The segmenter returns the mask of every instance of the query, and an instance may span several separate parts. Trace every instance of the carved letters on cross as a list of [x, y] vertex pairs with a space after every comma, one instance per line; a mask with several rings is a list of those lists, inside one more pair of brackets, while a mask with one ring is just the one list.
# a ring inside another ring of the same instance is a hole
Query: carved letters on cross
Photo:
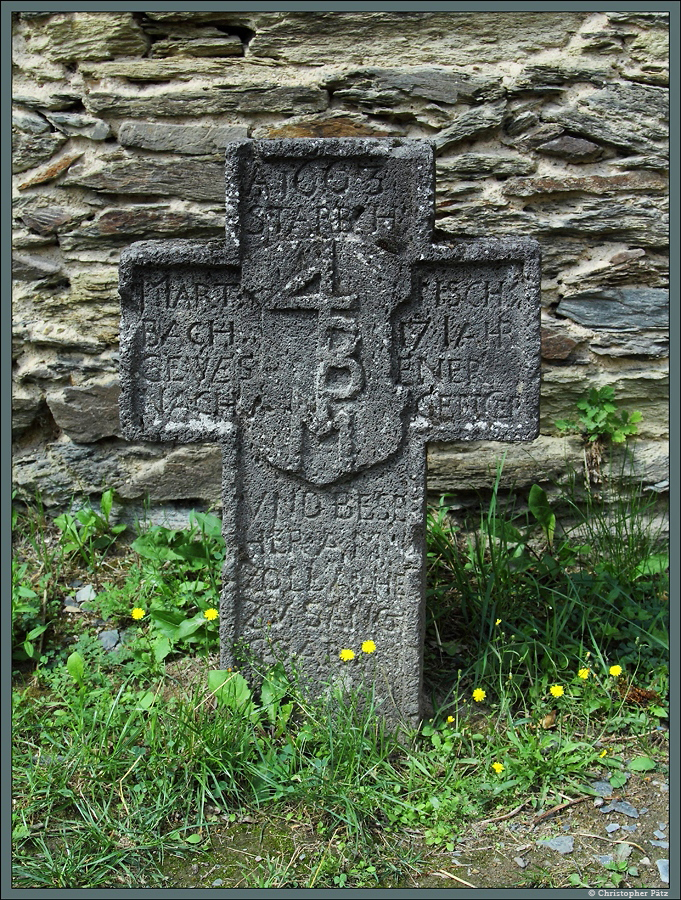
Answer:
[[539, 402], [539, 252], [535, 242], [520, 238], [433, 243], [434, 171], [432, 147], [424, 142], [395, 139], [308, 139], [236, 143], [226, 149], [226, 241], [202, 245], [187, 241], [136, 243], [121, 256], [121, 421], [130, 440], [219, 441], [223, 451], [223, 530], [227, 546], [220, 623], [223, 666], [234, 664], [233, 648], [243, 639], [264, 660], [273, 639], [283, 658], [297, 654], [309, 676], [324, 683], [333, 676], [339, 648], [370, 637], [378, 648], [373, 660], [390, 688], [381, 695], [393, 713], [416, 722], [420, 709], [424, 608], [425, 442], [441, 440], [531, 440], [537, 434]]
[[[122, 264], [124, 387], [129, 386], [128, 421], [133, 433], [160, 440], [218, 440], [238, 417], [246, 423], [269, 462], [314, 483], [329, 483], [387, 458], [397, 449], [411, 420], [427, 439], [522, 439], [535, 429], [537, 359], [513, 350], [523, 336], [537, 331], [536, 300], [526, 288], [538, 266], [536, 246], [525, 240], [489, 241], [484, 261], [466, 243], [444, 248], [426, 243], [432, 190], [430, 147], [416, 142], [402, 142], [423, 169], [416, 181], [423, 197], [407, 197], [398, 216], [382, 198], [386, 191], [385, 160], [364, 140], [359, 154], [337, 157], [340, 141], [318, 141], [318, 158], [301, 160], [272, 153], [252, 162], [253, 143], [235, 145], [228, 174], [228, 200], [232, 200], [231, 247], [183, 242], [133, 244]], [[293, 146], [296, 142], [266, 142]]]

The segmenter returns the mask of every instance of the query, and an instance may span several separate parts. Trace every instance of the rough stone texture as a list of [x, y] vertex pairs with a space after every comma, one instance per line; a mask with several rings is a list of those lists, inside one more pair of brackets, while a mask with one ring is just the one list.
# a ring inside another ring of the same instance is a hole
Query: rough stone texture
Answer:
[[144, 32], [135, 22], [132, 13], [99, 13], [78, 12], [74, 13], [58, 13], [33, 23], [32, 35], [28, 42], [32, 52], [49, 55], [52, 59], [64, 62], [107, 59], [118, 56], [135, 56], [146, 52], [150, 42]]
[[110, 134], [110, 126], [102, 120], [89, 115], [85, 115], [77, 113], [53, 112], [45, 112], [45, 118], [58, 130], [69, 136], [81, 136], [97, 141], [105, 140]]
[[117, 379], [108, 379], [103, 382], [64, 388], [47, 394], [47, 404], [57, 425], [73, 441], [83, 443], [92, 443], [106, 437], [121, 435], [118, 417], [118, 405], [120, 390]]
[[223, 193], [222, 177], [222, 164], [216, 161], [188, 159], [175, 168], [169, 168], [166, 162], [153, 159], [145, 160], [132, 156], [117, 155], [98, 160], [93, 166], [84, 162], [72, 167], [63, 181], [63, 185], [85, 187], [98, 192], [113, 194], [171, 195], [186, 199], [209, 201], [219, 200]]
[[219, 154], [222, 158], [226, 143], [247, 137], [247, 129], [242, 126], [227, 126], [219, 127], [211, 126], [162, 124], [132, 121], [124, 123], [119, 127], [117, 138], [121, 145], [153, 150], [159, 152], [175, 152], [185, 154]]
[[12, 143], [13, 154], [12, 169], [13, 173], [23, 172], [51, 158], [66, 142], [67, 138], [60, 134], [24, 134], [20, 132], [14, 132]]
[[556, 122], [568, 129], [578, 136], [608, 144], [630, 152], [653, 152], [659, 149], [659, 142], [664, 142], [668, 136], [668, 92], [665, 88], [624, 82], [576, 98], [576, 102], [563, 105], [554, 110], [549, 106], [543, 116], [545, 121]]
[[426, 64], [437, 64], [446, 58], [452, 66], [470, 66], [472, 55], [477, 64], [494, 63], [526, 57], [547, 49], [565, 46], [585, 18], [578, 13], [511, 13], [500, 16], [494, 13], [476, 11], [475, 16], [468, 13], [423, 13], [417, 12], [369, 13], [361, 16], [344, 13], [291, 13], [252, 17], [256, 33], [248, 47], [253, 56], [302, 65], [326, 65], [335, 63], [338, 53], [349, 63], [383, 65], [387, 62], [403, 61], [406, 54]]
[[354, 672], [337, 659], [341, 647], [356, 648], [367, 638], [376, 642], [377, 691], [388, 719], [417, 722], [420, 717], [425, 565], [425, 441], [453, 439], [529, 440], [536, 436], [539, 410], [539, 258], [537, 245], [528, 239], [485, 240], [452, 246], [432, 244], [433, 150], [427, 143], [394, 139], [307, 139], [234, 143], [227, 147], [226, 242], [210, 244], [140, 242], [121, 256], [121, 416], [126, 437], [133, 440], [218, 441], [223, 449], [223, 529], [227, 546], [221, 613], [222, 664], [235, 665], [242, 641], [259, 659], [271, 663], [273, 645], [319, 685]]
[[[121, 492], [146, 484], [155, 505], [172, 506], [174, 483], [188, 502], [220, 503], [219, 466], [163, 445], [131, 444], [114, 438], [76, 445], [57, 427], [44, 401], [48, 393], [117, 375], [118, 312], [115, 284], [120, 248], [136, 240], [167, 238], [220, 239], [224, 232], [221, 171], [211, 200], [187, 196], [188, 190], [211, 194], [211, 186], [198, 165], [185, 185], [180, 174], [196, 152], [222, 163], [209, 135], [236, 128], [254, 138], [373, 136], [431, 139], [438, 145], [436, 229], [450, 237], [525, 234], [540, 241], [543, 259], [543, 433], [555, 436], [554, 419], [574, 417], [574, 403], [594, 384], [614, 383], [621, 406], [644, 411], [640, 441], [664, 458], [668, 416], [666, 331], [641, 322], [633, 331], [576, 323], [555, 310], [574, 295], [612, 298], [612, 291], [668, 290], [666, 199], [669, 16], [665, 14], [601, 12], [383, 12], [379, 13], [221, 12], [74, 13], [18, 14], [13, 25], [13, 137], [47, 139], [57, 148], [14, 177], [15, 253], [28, 258], [36, 273], [55, 266], [54, 275], [14, 282], [14, 424], [20, 437], [14, 453], [21, 496], [43, 488], [47, 502], [66, 503], [73, 492], [100, 492], [104, 483]], [[124, 160], [136, 160], [155, 194], [127, 193], [136, 187]], [[512, 176], [490, 167], [489, 158], [522, 160], [528, 174]], [[64, 182], [76, 162], [99, 181], [92, 186]], [[490, 478], [487, 458], [473, 453], [471, 463], [480, 482]], [[459, 154], [480, 162], [483, 171], [455, 172]], [[522, 467], [517, 480], [518, 491], [533, 483], [533, 472]], [[121, 151], [116, 178], [107, 180], [108, 159]], [[175, 461], [171, 476], [159, 475], [159, 465], [170, 454]], [[549, 446], [534, 443], [538, 472]], [[111, 129], [103, 141], [104, 126], [82, 124], [86, 114]], [[471, 496], [458, 484], [454, 501]], [[215, 459], [216, 447], [205, 447], [206, 459]], [[428, 452], [431, 470], [441, 450]], [[608, 316], [615, 307], [597, 301]]]
[[598, 145], [582, 138], [576, 138], [569, 135], [564, 135], [541, 144], [537, 148], [537, 152], [544, 155], [563, 158], [572, 162], [590, 162], [602, 155], [602, 148]]

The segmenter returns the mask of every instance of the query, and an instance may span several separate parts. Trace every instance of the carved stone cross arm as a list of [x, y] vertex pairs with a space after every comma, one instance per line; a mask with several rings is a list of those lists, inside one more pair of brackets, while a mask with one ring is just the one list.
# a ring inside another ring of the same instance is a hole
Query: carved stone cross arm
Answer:
[[[417, 720], [420, 710], [424, 593], [425, 442], [431, 440], [531, 440], [537, 434], [539, 401], [539, 252], [534, 241], [515, 238], [432, 244], [434, 173], [432, 146], [420, 141], [361, 139], [307, 139], [240, 143], [227, 146], [225, 244], [198, 245], [183, 241], [134, 243], [121, 259], [121, 417], [129, 439], [220, 442], [224, 453], [223, 526], [228, 549], [221, 613], [222, 663], [232, 665], [234, 648], [244, 640], [259, 657], [270, 660], [273, 645], [284, 655], [296, 654], [304, 671], [315, 681], [329, 681], [339, 668], [338, 651], [372, 639], [377, 648], [374, 660], [387, 717]], [[361, 675], [360, 656], [346, 672]]]

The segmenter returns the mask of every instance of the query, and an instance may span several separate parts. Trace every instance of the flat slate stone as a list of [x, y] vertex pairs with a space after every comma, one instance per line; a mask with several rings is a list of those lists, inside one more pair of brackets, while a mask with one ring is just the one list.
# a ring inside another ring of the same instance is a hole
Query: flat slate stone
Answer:
[[622, 81], [578, 98], [573, 105], [567, 105], [544, 111], [543, 116], [547, 121], [557, 122], [577, 136], [601, 143], [606, 143], [625, 150], [642, 153], [660, 152], [668, 138], [668, 132], [664, 125], [668, 115], [668, 92], [666, 88]]
[[624, 288], [598, 291], [596, 290], [572, 295], [558, 303], [557, 312], [585, 326], [610, 330], [620, 329], [633, 331], [637, 329], [659, 327], [663, 328], [669, 326], [669, 292], [663, 289], [651, 288]]
[[551, 839], [541, 840], [537, 842], [538, 846], [554, 850], [564, 855], [573, 852], [574, 848], [574, 836], [561, 835]]
[[97, 141], [106, 139], [110, 135], [111, 130], [108, 124], [102, 120], [92, 116], [77, 113], [61, 112], [45, 113], [46, 118], [60, 131], [69, 136], [83, 136]]
[[120, 640], [120, 635], [118, 631], [114, 629], [101, 631], [98, 636], [104, 650], [111, 651], [117, 646]]
[[106, 437], [118, 435], [120, 431], [118, 416], [119, 385], [116, 379], [112, 378], [88, 385], [68, 387], [47, 394], [46, 401], [58, 426], [75, 442], [91, 443]]
[[442, 153], [461, 141], [475, 137], [501, 125], [506, 114], [507, 101], [501, 101], [494, 104], [489, 104], [482, 106], [478, 106], [452, 117], [452, 124], [440, 131], [435, 139], [435, 145], [438, 153]]
[[613, 792], [613, 789], [609, 782], [603, 781], [596, 781], [590, 785], [595, 792], [601, 797], [607, 798], [612, 796]]
[[83, 603], [95, 599], [97, 595], [95, 588], [91, 585], [86, 585], [77, 591], [75, 595], [75, 599], [78, 604]]
[[541, 144], [536, 148], [538, 152], [544, 155], [557, 157], [566, 159], [574, 163], [580, 163], [591, 162], [600, 156], [604, 149], [599, 145], [587, 140], [566, 135], [562, 135], [558, 137]]
[[120, 127], [118, 133], [118, 141], [123, 146], [139, 147], [160, 152], [174, 152], [186, 154], [214, 154], [217, 150], [223, 155], [227, 143], [247, 137], [247, 127], [242, 126], [189, 125], [152, 122], [125, 122]]
[[227, 545], [220, 624], [222, 666], [244, 665], [252, 675], [277, 658], [295, 658], [316, 692], [329, 683], [361, 684], [375, 678], [377, 698], [388, 721], [417, 723], [421, 713], [425, 553], [425, 443], [438, 440], [530, 440], [537, 436], [539, 403], [539, 250], [535, 242], [521, 238], [433, 244], [433, 146], [421, 140], [348, 139], [240, 141], [227, 147], [226, 241], [203, 245], [188, 241], [139, 242], [121, 254], [121, 420], [126, 437], [134, 440], [220, 443], [223, 462], [223, 532]]

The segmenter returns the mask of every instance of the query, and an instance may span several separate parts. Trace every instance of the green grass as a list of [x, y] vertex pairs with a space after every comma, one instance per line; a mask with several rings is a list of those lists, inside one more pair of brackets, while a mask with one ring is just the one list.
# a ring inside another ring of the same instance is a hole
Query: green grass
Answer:
[[[429, 513], [426, 676], [436, 712], [417, 732], [392, 734], [383, 725], [370, 685], [350, 693], [335, 685], [311, 699], [286, 659], [263, 674], [260, 689], [253, 691], [239, 673], [213, 670], [218, 631], [209, 611], [218, 607], [223, 546], [217, 518], [195, 513], [185, 531], [155, 527], [127, 535], [113, 533], [110, 499], [52, 522], [39, 505], [15, 510], [13, 578], [13, 805], [14, 885], [18, 887], [76, 887], [162, 886], [169, 861], [209, 851], [220, 829], [243, 820], [312, 824], [315, 840], [305, 857], [297, 850], [263, 853], [255, 866], [244, 862], [235, 885], [267, 887], [367, 887], [399, 884], [432, 846], [453, 849], [472, 821], [525, 801], [537, 810], [557, 801], [556, 790], [582, 792], [593, 776], [621, 784], [627, 766], [653, 772], [659, 763], [646, 735], [666, 721], [668, 664], [666, 546], [651, 525], [652, 502], [641, 492], [621, 485], [612, 502], [579, 496], [575, 483], [551, 504], [541, 488], [533, 489], [528, 510], [500, 503], [497, 490], [477, 521], [455, 524], [444, 501]], [[97, 596], [68, 619], [60, 610], [75, 581], [95, 586]], [[631, 706], [618, 688], [624, 679], [659, 694], [647, 707]], [[124, 635], [120, 650], [105, 653], [96, 635], [101, 618]], [[638, 756], [621, 753], [621, 740], [637, 736]], [[175, 677], [184, 663], [193, 670], [193, 680]], [[555, 709], [555, 724], [543, 729], [540, 721]]]

